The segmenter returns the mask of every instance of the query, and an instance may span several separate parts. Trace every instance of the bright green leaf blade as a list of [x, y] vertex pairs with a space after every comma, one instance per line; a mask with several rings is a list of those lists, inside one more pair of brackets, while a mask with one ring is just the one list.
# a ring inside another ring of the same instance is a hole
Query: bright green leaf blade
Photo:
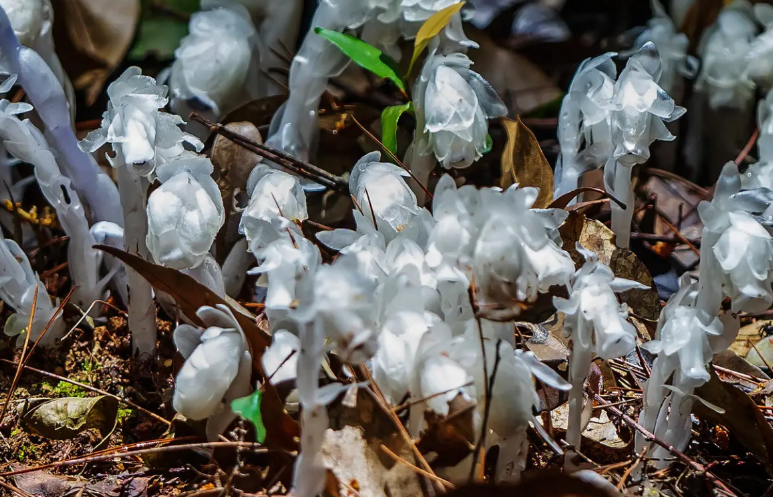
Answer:
[[398, 122], [403, 113], [413, 110], [413, 105], [411, 101], [406, 104], [391, 106], [384, 109], [381, 115], [382, 143], [386, 148], [394, 154], [397, 154], [397, 134]]
[[243, 418], [252, 422], [256, 429], [256, 436], [258, 443], [263, 443], [266, 438], [266, 429], [263, 423], [260, 407], [262, 398], [262, 393], [259, 389], [249, 396], [236, 399], [231, 402], [231, 410]]
[[317, 27], [314, 32], [331, 42], [356, 63], [380, 77], [392, 81], [404, 94], [406, 91], [406, 85], [400, 76], [396, 61], [376, 48], [363, 41], [351, 36], [335, 31]]
[[490, 134], [486, 135], [485, 143], [483, 151], [483, 154], [487, 154], [492, 150], [493, 146], [493, 139]]
[[412, 73], [413, 66], [423, 51], [428, 45], [430, 41], [442, 31], [451, 20], [453, 16], [461, 10], [465, 2], [459, 2], [459, 3], [451, 5], [435, 13], [422, 25], [417, 34], [414, 43], [414, 49], [407, 75]]

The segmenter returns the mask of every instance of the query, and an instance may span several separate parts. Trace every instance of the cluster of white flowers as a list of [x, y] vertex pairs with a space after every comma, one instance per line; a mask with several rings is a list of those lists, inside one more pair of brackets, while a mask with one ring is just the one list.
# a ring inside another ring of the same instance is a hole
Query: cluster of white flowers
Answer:
[[577, 188], [582, 173], [605, 162], [604, 178], [606, 189], [626, 205], [625, 209], [613, 202], [612, 227], [616, 234], [618, 246], [628, 248], [634, 199], [631, 182], [631, 170], [634, 165], [646, 162], [650, 156], [650, 147], [655, 140], [670, 141], [675, 139], [663, 123], [679, 119], [686, 110], [676, 105], [674, 101], [658, 84], [663, 71], [660, 54], [654, 43], [647, 42], [628, 59], [626, 66], [614, 82], [615, 68], [611, 58], [616, 54], [610, 53], [586, 61], [580, 66], [559, 114], [559, 142], [561, 146], [561, 156], [555, 177], [554, 196], [558, 197]]
[[173, 96], [172, 106], [177, 110], [177, 100], [196, 99], [211, 109], [215, 115], [222, 115], [237, 105], [258, 97], [259, 93], [257, 71], [260, 55], [258, 35], [244, 6], [238, 3], [227, 3], [203, 0], [202, 7], [211, 9], [195, 13], [191, 18], [188, 35], [181, 41], [181, 45], [175, 52], [175, 61], [171, 69], [170, 86]]

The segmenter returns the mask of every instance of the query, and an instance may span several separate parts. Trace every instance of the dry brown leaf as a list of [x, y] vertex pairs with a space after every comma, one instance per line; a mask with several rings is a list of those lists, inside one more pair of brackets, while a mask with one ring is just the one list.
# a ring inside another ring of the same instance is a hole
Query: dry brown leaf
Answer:
[[754, 454], [765, 466], [769, 473], [773, 475], [773, 430], [756, 404], [746, 393], [734, 386], [721, 381], [715, 371], [711, 370], [711, 381], [696, 389], [695, 394], [702, 399], [724, 409], [725, 412], [721, 414], [699, 402], [694, 402], [693, 411], [698, 417], [725, 426], [735, 438]]
[[764, 336], [762, 329], [773, 325], [773, 320], [766, 320], [762, 321], [757, 321], [741, 328], [734, 342], [729, 348], [741, 357], [746, 357], [752, 347], [751, 344], [759, 342]]
[[501, 175], [500, 186], [504, 189], [517, 182], [520, 187], [539, 187], [539, 194], [533, 206], [535, 208], [547, 208], [553, 200], [553, 172], [535, 136], [521, 121], [519, 116], [515, 120], [503, 118], [502, 122], [508, 136], [508, 140], [502, 155], [501, 164]]
[[473, 425], [473, 419], [475, 411], [475, 401], [466, 400], [461, 393], [454, 398], [449, 403], [449, 412], [447, 416], [441, 416], [428, 409], [425, 413], [425, 418], [427, 422], [427, 429], [416, 445], [423, 454], [434, 452], [439, 455], [433, 462], [433, 467], [449, 467], [457, 465], [473, 451], [476, 440]]
[[[226, 305], [232, 309], [250, 344], [253, 362], [253, 369], [258, 372], [261, 378], [266, 378], [261, 359], [264, 351], [271, 344], [271, 338], [242, 307], [223, 299], [193, 278], [179, 271], [154, 264], [119, 249], [97, 244], [95, 247], [117, 258], [142, 275], [153, 287], [170, 295], [175, 299], [181, 310], [195, 325], [204, 325], [196, 315], [196, 311], [202, 306]], [[289, 450], [297, 450], [298, 445], [295, 439], [300, 433], [298, 423], [289, 416], [274, 386], [269, 382], [265, 382], [263, 386], [264, 393], [261, 408], [267, 431], [266, 445], [270, 447], [279, 447]]]

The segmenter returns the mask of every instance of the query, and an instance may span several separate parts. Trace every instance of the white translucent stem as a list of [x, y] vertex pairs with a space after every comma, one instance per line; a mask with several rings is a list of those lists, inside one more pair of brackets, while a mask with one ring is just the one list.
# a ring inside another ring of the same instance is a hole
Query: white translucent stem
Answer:
[[[285, 48], [294, 52], [297, 41], [303, 5], [303, 0], [274, 0], [265, 3], [265, 17], [258, 27], [258, 32], [265, 48], [261, 58], [261, 68], [265, 74], [273, 69], [286, 67], [286, 62], [274, 52], [286, 53]], [[267, 95], [281, 94], [287, 90], [267, 77]]]
[[526, 427], [524, 425], [518, 432], [499, 443], [500, 450], [497, 462], [497, 467], [495, 479], [497, 484], [509, 484], [516, 483], [520, 478], [522, 472], [526, 466], [529, 445], [528, 440]]
[[566, 441], [578, 450], [580, 449], [582, 430], [582, 417], [584, 393], [584, 382], [590, 369], [592, 354], [590, 351], [582, 348], [575, 339], [572, 346], [570, 365], [570, 381], [572, 388], [569, 393], [569, 415]]
[[719, 283], [720, 279], [717, 269], [719, 267], [713, 249], [716, 242], [716, 235], [710, 234], [703, 230], [702, 235], [702, 246], [699, 270], [699, 292], [696, 298], [696, 307], [705, 311], [711, 315], [716, 315], [722, 301], [722, 289]]
[[[415, 140], [409, 149], [408, 156], [408, 165], [416, 180], [426, 187], [428, 187], [429, 177], [436, 164], [436, 160], [434, 154], [426, 155], [419, 154], [416, 150]], [[423, 206], [427, 200], [425, 191], [414, 179], [409, 179], [408, 183], [416, 196], [417, 200], [417, 205]]]
[[224, 262], [222, 268], [226, 294], [234, 298], [240, 293], [246, 279], [246, 273], [255, 261], [254, 255], [248, 251], [248, 243], [245, 238], [241, 238], [236, 243], [229, 253]]
[[632, 167], [623, 165], [616, 161], [609, 161], [605, 167], [614, 166], [614, 182], [612, 186], [612, 194], [627, 206], [623, 209], [613, 202], [611, 204], [612, 213], [611, 222], [612, 229], [616, 236], [616, 243], [618, 248], [629, 248], [631, 228], [634, 207], [633, 202], [634, 195], [631, 180]]
[[[118, 166], [117, 171], [118, 182], [121, 201], [124, 213], [124, 248], [128, 252], [148, 260], [148, 250], [146, 245], [147, 225], [146, 203], [149, 184], [147, 179], [132, 174], [126, 166]], [[155, 309], [151, 284], [136, 271], [127, 266], [127, 271], [129, 287], [129, 300], [128, 304], [129, 318], [129, 328], [132, 334], [133, 349], [139, 351], [140, 355], [154, 353], [156, 346], [156, 336]]]

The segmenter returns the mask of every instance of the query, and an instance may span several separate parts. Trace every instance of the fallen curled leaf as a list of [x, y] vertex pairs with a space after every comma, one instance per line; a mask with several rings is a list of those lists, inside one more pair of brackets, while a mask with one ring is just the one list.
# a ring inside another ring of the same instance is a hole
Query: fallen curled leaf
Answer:
[[[271, 342], [271, 337], [260, 327], [249, 313], [234, 302], [225, 300], [191, 277], [174, 269], [168, 268], [154, 264], [121, 250], [103, 245], [95, 245], [95, 247], [117, 258], [138, 272], [156, 289], [167, 293], [175, 299], [181, 310], [195, 325], [204, 326], [196, 315], [196, 311], [203, 306], [226, 305], [232, 309], [250, 344], [253, 361], [253, 369], [257, 371], [261, 378], [266, 378], [261, 359], [264, 351]], [[290, 450], [297, 450], [298, 445], [295, 439], [299, 434], [299, 426], [284, 409], [282, 402], [275, 388], [269, 382], [265, 382], [261, 407], [261, 411], [267, 432], [266, 445], [270, 447], [278, 447]]]
[[106, 443], [109, 436], [115, 428], [117, 422], [118, 406], [118, 400], [110, 396], [100, 396], [84, 398], [70, 397], [47, 400], [36, 404], [23, 415], [23, 422], [27, 428], [39, 435], [53, 440], [65, 440], [73, 438], [82, 432], [89, 429], [97, 429], [103, 438], [98, 447]]
[[582, 214], [575, 212], [571, 212], [566, 221], [559, 229], [563, 243], [563, 249], [568, 252], [578, 267], [584, 263], [584, 257], [576, 251], [576, 242], [595, 253], [603, 264], [609, 265], [616, 277], [630, 279], [649, 286], [649, 290], [632, 290], [618, 294], [621, 302], [627, 303], [633, 313], [642, 318], [651, 321], [657, 320], [660, 313], [660, 301], [650, 272], [634, 253], [627, 249], [621, 249], [615, 246], [615, 235], [611, 230], [599, 221], [588, 219]]
[[724, 413], [719, 413], [700, 402], [693, 403], [693, 411], [699, 418], [725, 426], [733, 437], [753, 453], [764, 465], [769, 474], [773, 474], [773, 430], [752, 398], [739, 388], [720, 380], [713, 368], [710, 381], [695, 390], [695, 395], [704, 400], [723, 409]]
[[546, 208], [553, 201], [553, 172], [535, 136], [521, 121], [519, 116], [514, 120], [502, 117], [502, 123], [506, 131], [508, 140], [502, 155], [500, 187], [505, 189], [517, 182], [520, 187], [539, 187], [539, 194], [533, 206], [535, 208]]
[[[733, 350], [728, 349], [714, 355], [712, 361], [714, 365], [756, 378], [763, 379], [767, 379], [770, 377], [758, 367], [751, 364], [745, 359], [734, 352]], [[723, 381], [733, 383], [738, 383], [741, 381], [738, 377], [728, 374], [724, 374], [718, 371], [718, 374]], [[744, 380], [745, 385], [750, 382]]]

